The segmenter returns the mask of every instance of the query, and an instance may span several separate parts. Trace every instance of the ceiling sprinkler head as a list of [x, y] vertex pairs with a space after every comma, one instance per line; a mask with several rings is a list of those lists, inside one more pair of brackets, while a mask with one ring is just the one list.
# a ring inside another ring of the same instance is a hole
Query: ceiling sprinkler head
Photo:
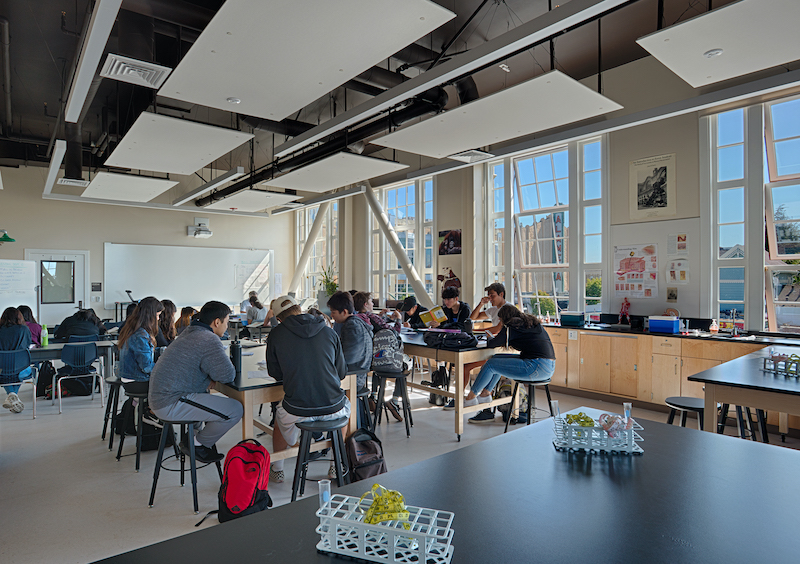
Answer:
[[229, 103], [232, 104], [240, 104], [241, 100], [239, 98], [233, 97], [229, 97], [225, 100]]
[[707, 58], [713, 58], [713, 57], [721, 55], [723, 53], [723, 49], [719, 48], [715, 48], [717, 49], [712, 49], [707, 51], [702, 55]]
[[510, 69], [508, 65], [504, 63], [503, 63], [499, 65], [499, 67], [500, 69], [507, 73], [510, 73]]

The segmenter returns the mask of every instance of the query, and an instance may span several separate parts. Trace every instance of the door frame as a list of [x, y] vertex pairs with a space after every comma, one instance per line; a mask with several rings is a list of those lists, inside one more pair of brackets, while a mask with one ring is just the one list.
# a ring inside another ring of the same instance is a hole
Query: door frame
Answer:
[[[24, 251], [24, 259], [36, 261], [39, 266], [37, 270], [37, 275], [40, 281], [41, 271], [40, 261], [30, 256], [34, 254], [50, 255], [54, 258], [65, 255], [82, 255], [84, 262], [84, 308], [91, 307], [86, 305], [90, 302], [91, 297], [90, 288], [91, 290], [90, 273], [90, 251], [86, 250], [43, 249], [30, 249], [26, 248]], [[36, 287], [37, 293], [37, 320], [40, 316], [41, 298], [41, 289], [39, 283]]]

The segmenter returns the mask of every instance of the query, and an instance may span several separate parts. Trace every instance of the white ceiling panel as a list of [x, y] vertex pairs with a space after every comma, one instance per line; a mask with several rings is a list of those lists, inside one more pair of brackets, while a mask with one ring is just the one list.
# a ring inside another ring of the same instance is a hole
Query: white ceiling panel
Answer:
[[303, 0], [227, 0], [161, 88], [158, 95], [219, 109], [276, 120], [283, 119], [400, 50], [453, 18], [453, 13], [428, 0], [339, 0], [335, 1]]
[[269, 192], [258, 190], [244, 190], [220, 201], [213, 203], [202, 209], [207, 208], [221, 210], [227, 210], [232, 209], [236, 211], [247, 212], [257, 212], [290, 202], [299, 198], [301, 196]]
[[453, 154], [553, 128], [621, 109], [620, 105], [594, 91], [559, 71], [553, 71], [440, 114], [375, 140], [370, 143], [409, 152], [442, 159]]
[[147, 202], [176, 185], [177, 181], [149, 177], [119, 174], [104, 172], [98, 172], [83, 193], [81, 197], [134, 202]]
[[350, 153], [338, 153], [307, 166], [288, 173], [275, 179], [265, 182], [267, 186], [304, 191], [317, 192], [324, 192], [344, 186], [407, 168], [409, 166], [394, 162]]
[[800, 19], [800, 0], [742, 0], [724, 6], [708, 13], [641, 38], [637, 42], [667, 67], [695, 88], [747, 74], [800, 59], [800, 41], [797, 36], [798, 23]]
[[254, 135], [241, 132], [151, 113], [143, 112], [106, 161], [107, 166], [185, 175], [190, 175], [251, 139]]

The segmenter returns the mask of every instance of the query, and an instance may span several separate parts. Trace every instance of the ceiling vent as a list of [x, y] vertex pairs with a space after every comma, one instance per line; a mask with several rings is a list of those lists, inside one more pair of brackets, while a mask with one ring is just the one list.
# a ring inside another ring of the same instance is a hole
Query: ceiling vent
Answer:
[[447, 158], [470, 164], [482, 161], [494, 157], [495, 155], [479, 150], [470, 150], [450, 155]]
[[74, 186], [86, 188], [90, 183], [90, 181], [86, 180], [65, 178], [61, 178], [57, 180], [57, 184], [61, 185]]
[[115, 54], [109, 53], [100, 73], [102, 77], [110, 78], [136, 85], [143, 86], [155, 89], [159, 89], [169, 75], [172, 69], [152, 63], [134, 59]]

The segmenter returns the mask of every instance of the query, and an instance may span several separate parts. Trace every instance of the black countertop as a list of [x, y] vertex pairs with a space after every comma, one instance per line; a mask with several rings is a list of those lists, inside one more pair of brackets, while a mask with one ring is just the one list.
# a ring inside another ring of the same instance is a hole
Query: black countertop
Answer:
[[[800, 505], [800, 487], [797, 483], [800, 452], [755, 442], [642, 420], [643, 456], [591, 456], [554, 451], [551, 419], [370, 479], [333, 491], [359, 497], [374, 481], [403, 493], [408, 504], [455, 512], [452, 562], [494, 562], [593, 563], [616, 562], [646, 563], [704, 562], [793, 562], [797, 557], [795, 516]], [[313, 483], [306, 499], [110, 558], [104, 562], [124, 563], [221, 562], [341, 562], [316, 552], [317, 496]]]
[[[764, 370], [764, 358], [769, 357], [769, 349], [763, 349], [697, 373], [687, 378], [691, 381], [709, 383], [797, 395], [800, 395], [800, 378], [795, 377]], [[788, 354], [797, 354], [798, 350], [794, 347], [780, 346], [770, 347], [777, 353]]]
[[637, 335], [648, 335], [656, 337], [665, 337], [689, 339], [708, 340], [714, 341], [773, 345], [800, 346], [800, 334], [797, 338], [789, 337], [778, 337], [766, 334], [749, 334], [746, 336], [732, 337], [728, 334], [724, 333], [713, 333], [703, 332], [698, 336], [691, 334], [672, 334], [632, 329], [626, 326], [617, 325], [610, 327], [600, 327], [593, 325], [589, 325], [582, 327], [574, 327], [558, 325], [545, 325], [545, 327], [559, 329], [569, 330], [592, 331], [608, 333], [619, 333]]

